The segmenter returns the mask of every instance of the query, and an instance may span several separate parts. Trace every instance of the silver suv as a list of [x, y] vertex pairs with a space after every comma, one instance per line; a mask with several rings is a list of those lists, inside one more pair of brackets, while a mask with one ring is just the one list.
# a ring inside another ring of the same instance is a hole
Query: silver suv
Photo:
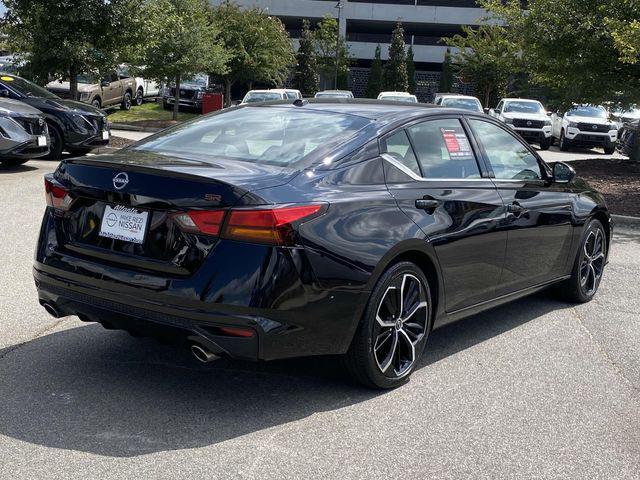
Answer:
[[0, 89], [0, 127], [0, 162], [4, 165], [16, 165], [24, 163], [30, 159], [44, 156], [49, 153], [50, 140], [46, 121], [44, 115], [37, 109], [16, 100], [4, 98], [6, 90]]

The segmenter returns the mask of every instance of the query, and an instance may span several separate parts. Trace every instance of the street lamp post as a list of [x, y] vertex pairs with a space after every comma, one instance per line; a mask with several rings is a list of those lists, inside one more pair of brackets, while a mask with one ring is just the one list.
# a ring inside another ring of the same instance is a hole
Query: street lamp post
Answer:
[[338, 1], [334, 8], [338, 9], [337, 26], [336, 45], [335, 60], [334, 83], [334, 89], [338, 90], [337, 89], [338, 74], [339, 52], [340, 30], [341, 9], [343, 8], [342, 1]]

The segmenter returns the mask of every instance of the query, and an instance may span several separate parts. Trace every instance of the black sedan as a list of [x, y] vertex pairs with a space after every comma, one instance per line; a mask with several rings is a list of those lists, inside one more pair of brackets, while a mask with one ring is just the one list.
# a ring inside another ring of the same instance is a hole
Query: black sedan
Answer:
[[565, 163], [547, 164], [508, 127], [482, 114], [413, 104], [335, 99], [251, 105], [226, 110], [156, 134], [118, 153], [63, 161], [45, 181], [48, 202], [39, 239], [34, 270], [40, 303], [54, 316], [78, 315], [81, 320], [186, 343], [198, 359], [206, 362], [220, 355], [258, 360], [341, 354], [350, 373], [363, 384], [385, 389], [403, 384], [413, 371], [433, 328], [551, 286], [571, 302], [591, 301], [601, 282], [613, 228], [602, 196], [577, 177]]
[[110, 134], [106, 114], [98, 108], [76, 101], [62, 99], [43, 88], [18, 76], [0, 72], [0, 96], [19, 100], [43, 112], [46, 118], [49, 134], [51, 139], [50, 152], [45, 158], [54, 159], [59, 159], [64, 149], [75, 155], [85, 154], [91, 150], [108, 144]]

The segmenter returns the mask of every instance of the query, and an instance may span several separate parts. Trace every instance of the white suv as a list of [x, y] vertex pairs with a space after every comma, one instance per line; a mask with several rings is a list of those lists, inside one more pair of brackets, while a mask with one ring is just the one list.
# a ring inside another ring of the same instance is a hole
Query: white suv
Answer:
[[489, 115], [502, 121], [512, 128], [524, 138], [529, 143], [538, 144], [541, 150], [548, 150], [552, 143], [552, 122], [542, 104], [536, 100], [512, 98], [514, 99], [502, 99], [496, 108], [489, 111]]
[[553, 137], [559, 140], [559, 146], [562, 151], [567, 151], [572, 147], [602, 147], [607, 155], [614, 154], [618, 135], [618, 124], [610, 121], [607, 110], [603, 106], [576, 105], [564, 114], [556, 113], [552, 114], [553, 130]]

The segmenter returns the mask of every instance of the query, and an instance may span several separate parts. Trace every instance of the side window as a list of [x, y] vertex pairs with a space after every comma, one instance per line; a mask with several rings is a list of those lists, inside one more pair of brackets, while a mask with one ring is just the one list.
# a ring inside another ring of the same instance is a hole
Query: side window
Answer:
[[502, 100], [498, 105], [495, 110], [496, 112], [501, 113], [502, 108], [503, 108], [504, 103]]
[[409, 128], [408, 132], [414, 147], [424, 177], [428, 179], [457, 179], [480, 178], [480, 172], [468, 138], [459, 120], [455, 119], [442, 119], [422, 122]]
[[490, 164], [497, 179], [542, 179], [542, 174], [540, 166], [535, 156], [518, 140], [510, 133], [500, 127], [488, 122], [474, 119], [468, 119], [478, 141], [482, 143]]
[[415, 155], [405, 131], [401, 130], [385, 139], [385, 152], [404, 165], [418, 175], [421, 175], [420, 169]]
[[120, 80], [120, 79], [117, 73], [115, 72], [111, 72], [110, 75], [110, 82], [116, 82]]

